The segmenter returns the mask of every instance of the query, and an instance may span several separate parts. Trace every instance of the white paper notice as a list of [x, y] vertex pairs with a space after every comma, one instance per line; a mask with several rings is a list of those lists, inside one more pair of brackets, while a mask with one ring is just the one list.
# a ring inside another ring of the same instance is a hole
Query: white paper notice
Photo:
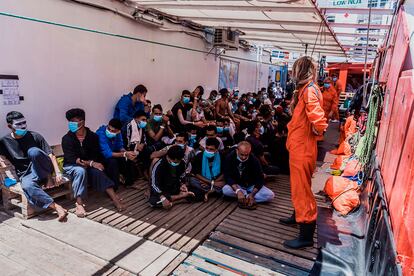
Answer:
[[0, 75], [0, 91], [2, 92], [3, 100], [3, 104], [6, 105], [15, 105], [20, 104], [19, 83], [19, 81], [18, 76], [14, 75]]

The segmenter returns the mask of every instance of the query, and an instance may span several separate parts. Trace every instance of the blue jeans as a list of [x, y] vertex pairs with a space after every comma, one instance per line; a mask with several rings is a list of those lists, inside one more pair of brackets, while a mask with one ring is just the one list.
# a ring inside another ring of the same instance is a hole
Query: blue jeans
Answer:
[[85, 198], [87, 194], [87, 185], [89, 182], [95, 190], [99, 192], [105, 192], [109, 187], [114, 187], [114, 183], [104, 172], [94, 168], [88, 167], [86, 169], [80, 166], [76, 165], [69, 165], [64, 167], [65, 174], [67, 174], [71, 179], [73, 188], [74, 196], [77, 197]]
[[[267, 202], [271, 201], [274, 197], [275, 196], [273, 192], [268, 188], [264, 186], [255, 194], [255, 201], [259, 203], [262, 202]], [[237, 195], [233, 189], [230, 185], [226, 184], [222, 189], [223, 194], [224, 196], [233, 197], [237, 198]], [[241, 190], [244, 194], [246, 196], [252, 192], [254, 188], [254, 185], [253, 185], [247, 188], [240, 187]]]
[[41, 185], [46, 184], [49, 176], [53, 173], [53, 166], [51, 160], [47, 154], [37, 147], [33, 147], [28, 150], [27, 154], [29, 159], [30, 159], [31, 163], [28, 169], [21, 178], [21, 186], [29, 203], [40, 208], [46, 209], [55, 201], [42, 189]]

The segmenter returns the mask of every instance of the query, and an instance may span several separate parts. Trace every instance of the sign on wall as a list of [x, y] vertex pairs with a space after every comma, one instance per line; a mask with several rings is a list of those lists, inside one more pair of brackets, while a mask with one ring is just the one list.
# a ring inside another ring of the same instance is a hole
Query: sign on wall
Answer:
[[218, 89], [226, 88], [230, 91], [231, 91], [236, 87], [238, 87], [239, 62], [237, 62], [230, 60], [221, 58], [220, 60], [219, 71], [219, 78]]
[[3, 104], [6, 105], [15, 105], [20, 104], [19, 85], [19, 79], [17, 75], [0, 75], [0, 93], [3, 97]]

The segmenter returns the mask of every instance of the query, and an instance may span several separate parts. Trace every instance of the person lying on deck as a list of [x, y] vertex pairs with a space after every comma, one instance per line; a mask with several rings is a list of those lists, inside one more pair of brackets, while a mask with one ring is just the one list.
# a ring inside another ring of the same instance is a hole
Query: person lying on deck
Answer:
[[239, 207], [243, 208], [252, 209], [256, 209], [256, 202], [258, 203], [271, 201], [274, 197], [274, 193], [268, 188], [264, 186], [264, 177], [262, 168], [259, 161], [252, 153], [252, 147], [250, 143], [246, 141], [243, 141], [238, 144], [237, 149], [231, 152], [227, 157], [224, 163], [224, 176], [226, 183], [222, 190], [224, 196], [231, 197], [237, 197], [239, 203]]
[[165, 209], [169, 209], [175, 204], [184, 200], [187, 200], [194, 197], [194, 192], [189, 192], [185, 182], [185, 164], [183, 161], [184, 151], [180, 146], [174, 145], [168, 149], [167, 155], [158, 160], [154, 165], [151, 172], [151, 190], [149, 200], [149, 204], [153, 207], [161, 207]]
[[64, 172], [71, 178], [76, 202], [76, 208], [75, 212], [78, 217], [85, 217], [86, 213], [85, 209], [84, 200], [87, 195], [87, 183], [90, 183], [93, 188], [99, 192], [106, 192], [113, 202], [118, 211], [122, 211], [124, 207], [114, 190], [115, 183], [105, 174], [102, 162], [103, 159], [100, 151], [99, 138], [95, 133], [85, 126], [85, 112], [80, 108], [71, 109], [66, 112], [66, 117], [68, 124], [69, 132], [62, 137], [62, 147], [64, 154]]
[[134, 151], [129, 151], [125, 150], [121, 133], [122, 124], [120, 120], [116, 119], [111, 119], [107, 125], [102, 125], [96, 132], [99, 138], [99, 143], [104, 160], [105, 172], [115, 184], [115, 190], [119, 187], [120, 181], [120, 173], [122, 173], [125, 179], [125, 186], [129, 186], [133, 184], [133, 179], [132, 174], [134, 169], [133, 168], [132, 160], [136, 159], [137, 155]]
[[67, 210], [55, 202], [42, 188], [42, 186], [52, 186], [52, 173], [55, 172], [55, 180], [58, 185], [62, 180], [62, 174], [59, 169], [56, 159], [52, 152], [51, 148], [42, 135], [36, 132], [27, 130], [27, 125], [26, 120], [22, 113], [15, 111], [11, 111], [6, 116], [7, 125], [11, 129], [10, 133], [0, 139], [0, 154], [5, 155], [14, 166], [22, 188], [30, 204], [43, 209], [49, 208], [54, 209], [57, 213], [59, 222], [65, 221], [67, 216]]
[[189, 179], [190, 190], [195, 194], [197, 200], [203, 200], [207, 203], [209, 195], [214, 193], [221, 194], [221, 190], [225, 183], [224, 178], [222, 172], [222, 163], [223, 165], [222, 157], [218, 150], [220, 144], [217, 138], [208, 138], [206, 141], [206, 147], [204, 151], [198, 153], [194, 159], [192, 163], [192, 175]]

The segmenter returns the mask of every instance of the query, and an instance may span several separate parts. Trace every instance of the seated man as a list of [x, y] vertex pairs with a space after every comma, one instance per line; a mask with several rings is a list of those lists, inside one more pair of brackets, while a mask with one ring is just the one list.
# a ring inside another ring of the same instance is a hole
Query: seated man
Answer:
[[217, 137], [217, 130], [216, 126], [211, 125], [211, 126], [206, 127], [206, 136], [202, 139], [199, 142], [199, 147], [202, 152], [205, 149], [206, 145], [206, 140], [209, 138], [217, 138], [217, 139], [219, 142], [219, 151], [220, 151], [224, 150], [224, 145], [222, 140], [220, 139], [222, 138]]
[[157, 103], [152, 109], [152, 113], [151, 118], [148, 122], [147, 130], [148, 138], [148, 145], [153, 146], [156, 151], [161, 146], [166, 145], [161, 141], [162, 137], [167, 136], [170, 138], [174, 137], [174, 134], [170, 127], [170, 124], [168, 116], [163, 115], [163, 110], [161, 105]]
[[274, 194], [271, 190], [264, 186], [264, 178], [262, 168], [258, 159], [251, 153], [252, 149], [250, 143], [243, 141], [238, 144], [237, 149], [230, 153], [227, 157], [224, 163], [224, 175], [226, 184], [222, 190], [224, 195], [230, 197], [237, 197], [240, 208], [256, 209], [256, 202], [266, 202], [270, 201], [274, 198]]
[[260, 139], [264, 132], [264, 128], [260, 121], [255, 120], [252, 123], [248, 128], [248, 132], [249, 136], [245, 139], [251, 144], [252, 148], [252, 151], [255, 157], [257, 157], [261, 164], [263, 171], [266, 175], [276, 175], [280, 173], [280, 169], [278, 167], [271, 165], [265, 157], [264, 150], [264, 146]]
[[198, 148], [199, 146], [199, 141], [200, 139], [198, 133], [198, 129], [196, 126], [192, 125], [187, 125], [186, 127], [186, 131], [188, 135], [188, 145], [194, 149]]
[[183, 161], [184, 151], [180, 146], [175, 145], [168, 149], [167, 155], [158, 160], [154, 165], [151, 172], [151, 190], [149, 200], [150, 205], [153, 207], [162, 207], [166, 209], [171, 208], [173, 204], [189, 198], [194, 197], [194, 193], [188, 191], [187, 187], [184, 182], [185, 178], [185, 165]]
[[129, 161], [135, 160], [138, 154], [133, 151], [127, 151], [124, 149], [121, 131], [122, 125], [120, 120], [116, 119], [111, 119], [108, 125], [103, 125], [97, 130], [96, 134], [98, 135], [101, 152], [104, 158], [104, 164], [106, 173], [115, 184], [115, 190], [119, 187], [120, 181], [120, 172], [125, 176], [125, 185], [129, 186], [133, 184], [133, 164]]
[[230, 119], [226, 118], [219, 118], [216, 123], [217, 137], [221, 139], [223, 143], [224, 148], [227, 149], [233, 146], [234, 144], [234, 140], [232, 136], [230, 134]]
[[122, 96], [116, 105], [113, 118], [121, 120], [122, 126], [126, 126], [133, 118], [133, 115], [138, 111], [144, 111], [146, 100], [147, 88], [141, 84], [136, 86], [133, 92]]
[[115, 183], [104, 173], [104, 167], [102, 164], [102, 156], [100, 151], [99, 140], [97, 135], [85, 126], [85, 112], [81, 109], [76, 108], [66, 111], [66, 118], [68, 121], [69, 132], [62, 137], [62, 147], [64, 154], [64, 172], [72, 179], [72, 183], [76, 200], [76, 210], [75, 212], [78, 217], [83, 217], [87, 214], [84, 208], [84, 199], [87, 195], [86, 191], [87, 183], [90, 183], [95, 190], [99, 192], [106, 192], [113, 202], [119, 212], [125, 209], [114, 190]]
[[155, 146], [149, 146], [147, 143], [147, 129], [148, 131], [146, 113], [143, 111], [139, 111], [134, 114], [134, 119], [127, 125], [126, 130], [127, 130], [126, 135], [127, 145], [126, 150], [130, 151], [137, 155], [133, 162], [128, 162], [129, 176], [133, 177], [132, 171], [133, 172], [140, 168], [138, 168], [133, 165], [137, 163], [136, 161], [140, 161], [139, 164], [143, 171], [144, 176], [148, 179], [148, 170], [150, 166], [150, 154], [157, 149]]
[[192, 163], [192, 175], [189, 180], [190, 190], [194, 192], [197, 200], [203, 200], [207, 203], [208, 198], [211, 193], [221, 193], [222, 188], [225, 184], [224, 179], [222, 172], [222, 164], [223, 164], [221, 155], [218, 150], [219, 145], [219, 141], [215, 138], [208, 138], [206, 141], [206, 147], [204, 151], [198, 153], [195, 157]]
[[7, 113], [6, 119], [8, 127], [11, 129], [11, 133], [5, 136], [0, 139], [0, 154], [4, 154], [14, 166], [22, 188], [30, 204], [45, 209], [50, 208], [54, 209], [57, 213], [59, 221], [65, 221], [67, 216], [67, 211], [61, 206], [56, 203], [42, 188], [42, 186], [49, 185], [53, 171], [56, 176], [56, 183], [62, 182], [62, 175], [60, 171], [55, 157], [50, 147], [42, 135], [32, 131], [27, 130], [26, 120], [22, 113], [15, 111]]
[[194, 125], [198, 127], [203, 127], [204, 123], [201, 121], [197, 122], [193, 122], [190, 120], [186, 120], [187, 114], [188, 111], [192, 109], [191, 98], [191, 93], [187, 90], [183, 90], [182, 93], [180, 101], [175, 104], [171, 110], [172, 115], [171, 120], [173, 131], [178, 132], [185, 130], [185, 126], [189, 124]]
[[[186, 173], [190, 173], [191, 171], [191, 163], [195, 155], [195, 152], [193, 148], [188, 145], [188, 135], [185, 131], [181, 133], [177, 134], [175, 139], [174, 144], [180, 146], [184, 151], [184, 155], [183, 160], [185, 164], [186, 169]], [[172, 146], [167, 146], [162, 149], [151, 154], [150, 158], [153, 159], [153, 164], [160, 158], [164, 157]]]

